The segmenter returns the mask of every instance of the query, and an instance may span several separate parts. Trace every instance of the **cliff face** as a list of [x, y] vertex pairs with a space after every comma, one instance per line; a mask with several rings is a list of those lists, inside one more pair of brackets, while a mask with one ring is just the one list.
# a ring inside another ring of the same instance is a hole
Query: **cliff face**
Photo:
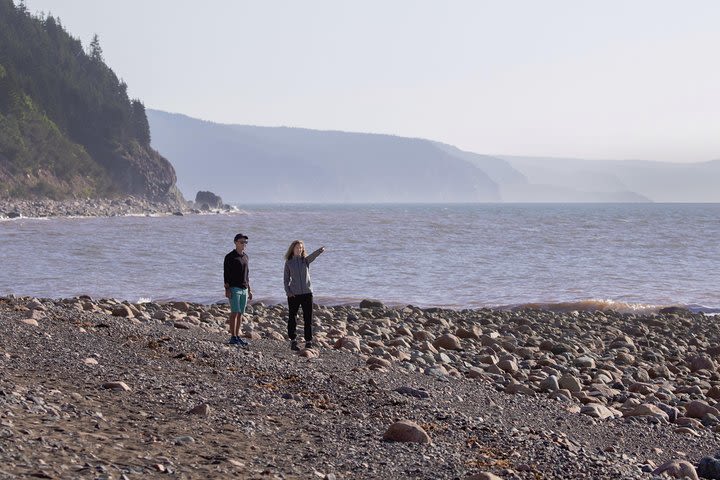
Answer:
[[210, 189], [228, 202], [269, 202], [369, 203], [384, 202], [411, 203], [489, 202], [500, 201], [497, 184], [479, 168], [446, 152], [427, 140], [375, 134], [215, 124], [180, 115], [148, 109], [148, 116], [152, 129], [154, 147], [172, 158], [178, 173], [180, 186], [186, 193]]
[[98, 39], [94, 39], [86, 52], [80, 42], [69, 35], [55, 18], [31, 16], [22, 4], [16, 7], [11, 0], [0, 0], [0, 181], [0, 198], [50, 198], [109, 197], [133, 195], [156, 201], [179, 203], [184, 200], [175, 186], [176, 176], [173, 166], [150, 146], [150, 133], [144, 106], [141, 101], [128, 98], [127, 87], [104, 62]]
[[122, 192], [147, 198], [154, 201], [161, 201], [174, 202], [183, 199], [176, 187], [177, 176], [174, 169], [170, 162], [153, 149], [135, 143], [119, 147], [107, 168], [114, 183]]

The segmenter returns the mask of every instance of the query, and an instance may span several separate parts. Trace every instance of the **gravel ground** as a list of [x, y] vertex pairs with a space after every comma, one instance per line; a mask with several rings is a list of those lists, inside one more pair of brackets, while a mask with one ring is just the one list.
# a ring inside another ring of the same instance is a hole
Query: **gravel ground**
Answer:
[[[533, 377], [541, 365], [528, 363], [518, 347], [513, 350], [520, 366], [503, 374], [493, 372], [508, 351], [493, 350], [499, 359], [493, 365], [480, 362], [490, 337], [499, 342], [513, 331], [522, 340], [519, 317], [548, 325], [536, 341], [523, 340], [524, 345], [546, 341], [573, 346], [573, 342], [549, 317], [578, 325], [578, 313], [564, 315], [536, 312], [451, 311], [383, 308], [318, 307], [315, 348], [294, 353], [283, 338], [285, 307], [253, 305], [245, 331], [251, 347], [228, 346], [223, 324], [227, 306], [206, 306], [183, 303], [138, 305], [86, 298], [57, 300], [12, 297], [0, 299], [0, 478], [135, 478], [160, 476], [174, 478], [313, 478], [452, 479], [456, 478], [583, 479], [653, 478], [652, 471], [669, 460], [684, 460], [694, 465], [719, 451], [717, 427], [711, 417], [677, 423], [688, 414], [693, 398], [712, 409], [716, 403], [708, 394], [717, 383], [717, 370], [687, 368], [701, 385], [690, 393], [669, 389], [669, 383], [684, 385], [684, 372], [665, 356], [663, 365], [679, 370], [672, 382], [659, 376], [645, 383], [661, 385], [672, 394], [638, 393], [607, 394], [602, 404], [618, 413], [603, 418], [579, 412], [592, 403], [582, 396], [543, 391]], [[416, 332], [433, 332], [434, 342], [460, 326], [482, 325], [482, 336], [463, 338], [463, 350], [437, 346], [439, 364], [433, 365], [412, 352], [425, 352]], [[659, 414], [629, 415], [621, 412], [621, 402], [643, 404], [671, 396], [679, 414], [673, 423]], [[712, 350], [718, 339], [711, 319], [674, 313], [678, 322]], [[400, 420], [409, 420], [431, 440], [425, 443], [383, 440], [391, 425]], [[617, 365], [618, 377], [638, 371], [637, 364], [621, 364], [606, 354], [610, 341], [576, 353]], [[602, 339], [604, 329], [617, 329], [620, 321], [607, 312], [586, 315], [599, 327], [593, 334]], [[669, 350], [689, 334], [676, 327], [668, 338]], [[554, 367], [583, 381], [584, 369]], [[405, 331], [408, 347], [388, 345]], [[662, 331], [672, 318], [652, 315]], [[686, 343], [685, 364], [699, 353]], [[506, 393], [518, 383], [527, 387], [526, 393]], [[642, 318], [623, 317], [625, 322], [647, 325]], [[639, 347], [626, 355], [648, 358]], [[577, 333], [578, 343], [586, 342], [583, 329]], [[391, 336], [377, 327], [390, 324]], [[635, 343], [649, 334], [641, 328]], [[616, 377], [608, 385], [620, 389]], [[355, 337], [360, 348], [350, 348]], [[580, 392], [592, 391], [584, 383]]]

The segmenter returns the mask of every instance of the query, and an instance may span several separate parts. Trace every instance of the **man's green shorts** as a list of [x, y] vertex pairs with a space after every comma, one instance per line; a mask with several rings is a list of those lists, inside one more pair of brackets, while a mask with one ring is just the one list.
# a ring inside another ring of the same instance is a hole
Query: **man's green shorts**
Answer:
[[243, 289], [241, 288], [233, 287], [229, 290], [231, 291], [230, 304], [231, 312], [235, 313], [239, 313], [244, 314], [247, 303], [248, 295], [248, 288]]

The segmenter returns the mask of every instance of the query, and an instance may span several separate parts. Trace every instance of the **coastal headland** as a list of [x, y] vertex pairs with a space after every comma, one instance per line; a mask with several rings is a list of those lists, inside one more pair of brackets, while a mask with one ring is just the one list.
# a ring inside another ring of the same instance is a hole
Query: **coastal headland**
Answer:
[[169, 474], [174, 478], [430, 478], [519, 479], [652, 478], [664, 472], [676, 478], [720, 478], [718, 451], [720, 428], [719, 328], [716, 317], [676, 309], [656, 314], [623, 314], [610, 311], [556, 313], [540, 310], [496, 311], [383, 306], [380, 302], [363, 302], [362, 307], [316, 306], [315, 347], [292, 353], [286, 338], [286, 306], [251, 304], [243, 334], [252, 344], [246, 349], [228, 344], [224, 326], [229, 307], [182, 302], [138, 304], [86, 297], [54, 299], [9, 296], [0, 298], [0, 363], [0, 478], [134, 478]]

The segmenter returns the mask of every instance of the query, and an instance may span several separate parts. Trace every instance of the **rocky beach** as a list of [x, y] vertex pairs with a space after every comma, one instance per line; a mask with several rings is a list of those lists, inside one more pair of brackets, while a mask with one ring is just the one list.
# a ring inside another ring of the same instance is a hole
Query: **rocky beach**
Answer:
[[12, 296], [0, 298], [0, 362], [0, 478], [248, 478], [517, 479], [720, 478], [720, 385], [717, 317], [674, 309], [643, 315], [609, 311], [556, 313], [539, 310], [449, 310], [434, 308], [390, 307], [368, 300], [357, 306], [317, 306], [314, 348], [292, 352], [286, 339], [285, 305], [250, 305], [243, 331], [251, 347], [228, 346], [225, 325], [228, 305], [205, 305], [182, 302], [138, 304], [86, 297], [51, 299]]
[[191, 213], [213, 213], [238, 211], [235, 208], [221, 203], [217, 205], [200, 204], [196, 202], [168, 201], [154, 201], [143, 197], [133, 196], [127, 196], [116, 198], [88, 198], [61, 200], [39, 199], [32, 200], [24, 199], [6, 199], [0, 200], [0, 219], [25, 218], [87, 217], [111, 217], [129, 215], [155, 216], [162, 215], [183, 215]]

